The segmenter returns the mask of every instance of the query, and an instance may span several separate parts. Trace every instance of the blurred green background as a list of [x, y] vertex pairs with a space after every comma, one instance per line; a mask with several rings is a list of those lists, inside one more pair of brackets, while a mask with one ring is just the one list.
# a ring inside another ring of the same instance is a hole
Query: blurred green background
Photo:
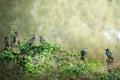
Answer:
[[58, 42], [62, 44], [67, 48], [72, 50], [79, 51], [84, 47], [88, 47], [88, 56], [99, 60], [104, 63], [105, 57], [105, 50], [106, 48], [110, 48], [111, 52], [112, 52], [115, 59], [115, 61], [120, 60], [119, 56], [120, 56], [120, 28], [120, 0], [0, 0], [0, 49], [2, 50], [4, 47], [4, 39], [5, 35], [10, 37], [10, 32], [11, 30], [18, 31], [23, 39], [30, 39], [31, 35], [33, 34], [37, 34], [37, 36], [43, 35], [46, 39], [53, 41]]

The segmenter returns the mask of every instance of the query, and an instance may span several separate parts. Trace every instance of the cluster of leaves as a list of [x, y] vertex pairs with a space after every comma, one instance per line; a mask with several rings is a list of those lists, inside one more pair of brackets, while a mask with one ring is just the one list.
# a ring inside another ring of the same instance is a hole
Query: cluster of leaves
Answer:
[[[68, 79], [68, 80], [71, 79], [75, 80], [85, 78], [93, 79], [94, 78], [100, 80], [102, 76], [103, 80], [105, 77], [105, 72], [103, 68], [101, 63], [91, 58], [87, 60], [87, 57], [85, 62], [80, 60], [80, 53], [78, 52], [74, 52], [63, 48], [63, 46], [57, 43], [53, 42], [47, 41], [43, 43], [36, 43], [31, 46], [30, 47], [27, 40], [23, 40], [19, 45], [11, 49], [7, 49], [3, 52], [5, 53], [0, 54], [0, 58], [1, 64], [7, 65], [10, 64], [9, 67], [11, 64], [15, 66], [16, 65], [19, 67], [18, 70], [15, 71], [15, 70], [17, 68], [13, 67], [13, 72], [14, 70], [16, 75], [25, 74], [23, 75], [28, 74], [31, 76], [30, 74], [34, 75], [33, 79], [34, 78], [35, 80], [36, 75], [38, 75], [37, 77], [41, 78], [42, 79], [52, 80], [55, 79], [61, 80]], [[99, 78], [98, 78], [97, 74], [98, 75], [99, 73]]]

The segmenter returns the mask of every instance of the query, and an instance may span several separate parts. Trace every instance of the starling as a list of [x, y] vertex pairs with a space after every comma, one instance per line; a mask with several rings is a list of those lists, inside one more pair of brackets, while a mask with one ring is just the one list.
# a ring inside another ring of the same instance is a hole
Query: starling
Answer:
[[13, 39], [13, 43], [15, 44], [19, 44], [20, 37], [18, 32], [15, 32]]
[[81, 55], [81, 60], [85, 60], [85, 55], [87, 52], [87, 48], [84, 48], [80, 51]]
[[5, 47], [9, 47], [7, 48], [11, 47], [10, 42], [8, 38], [9, 37], [5, 37], [4, 44], [5, 42]]
[[107, 48], [105, 53], [108, 59], [109, 60], [106, 62], [110, 63], [114, 61], [112, 60], [114, 60], [111, 52], [109, 51], [111, 50]]
[[35, 44], [36, 37], [35, 33], [30, 40], [29, 45], [31, 46], [34, 42]]
[[45, 40], [41, 35], [40, 37], [40, 41], [42, 44]]

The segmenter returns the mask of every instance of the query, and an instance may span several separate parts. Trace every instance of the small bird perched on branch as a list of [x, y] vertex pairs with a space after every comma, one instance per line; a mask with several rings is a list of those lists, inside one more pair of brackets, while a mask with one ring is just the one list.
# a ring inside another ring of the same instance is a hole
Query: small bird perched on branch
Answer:
[[5, 37], [4, 44], [5, 42], [5, 47], [6, 47], [10, 48], [11, 46], [10, 42], [8, 38], [9, 37]]
[[107, 51], [105, 53], [108, 59], [107, 60], [108, 65], [109, 63], [113, 62], [114, 59], [111, 52], [110, 53], [110, 49], [106, 48], [108, 49], [104, 49]]
[[30, 40], [29, 45], [31, 46], [34, 42], [35, 44], [36, 37], [35, 33]]
[[81, 54], [81, 60], [85, 60], [85, 56], [87, 52], [87, 48], [83, 48], [80, 52]]
[[19, 44], [20, 38], [20, 36], [18, 32], [16, 31], [17, 32], [13, 32], [15, 33], [13, 38], [13, 42], [15, 45]]
[[40, 41], [42, 44], [45, 40], [41, 35], [40, 37]]

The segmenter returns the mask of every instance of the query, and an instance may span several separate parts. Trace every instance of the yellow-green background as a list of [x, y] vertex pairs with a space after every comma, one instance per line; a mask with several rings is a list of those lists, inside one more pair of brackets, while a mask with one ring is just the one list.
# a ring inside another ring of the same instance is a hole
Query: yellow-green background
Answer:
[[88, 49], [88, 56], [92, 57], [96, 59], [101, 60], [101, 62], [104, 62], [105, 58], [105, 48], [110, 48], [111, 51], [115, 59], [115, 61], [120, 60], [119, 58], [120, 54], [120, 0], [0, 0], [0, 49], [2, 50], [4, 47], [4, 39], [5, 35], [10, 37], [10, 33], [11, 27], [12, 27], [14, 31], [18, 31], [23, 39], [30, 39], [31, 35], [33, 34], [37, 34], [37, 36], [43, 35], [45, 39], [47, 39], [53, 41], [58, 42], [64, 45], [64, 47], [69, 49], [71, 50], [80, 51], [83, 47], [87, 47]]

